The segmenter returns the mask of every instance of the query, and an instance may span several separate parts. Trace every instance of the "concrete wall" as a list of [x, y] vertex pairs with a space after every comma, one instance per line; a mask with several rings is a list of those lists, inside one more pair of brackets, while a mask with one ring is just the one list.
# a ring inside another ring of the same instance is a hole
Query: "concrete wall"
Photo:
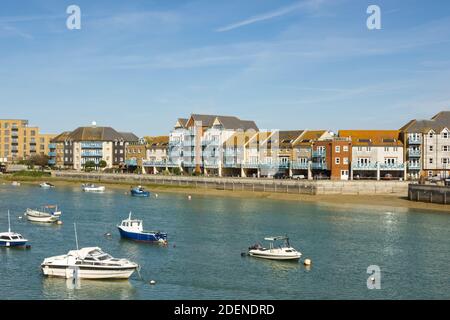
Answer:
[[329, 195], [334, 194], [371, 195], [375, 194], [382, 195], [390, 195], [407, 196], [408, 192], [408, 182], [400, 181], [334, 181], [282, 180], [266, 179], [244, 178], [218, 178], [186, 176], [163, 176], [151, 175], [88, 173], [78, 172], [61, 172], [53, 171], [52, 176], [61, 178], [97, 182], [120, 182], [130, 184], [155, 184], [179, 186], [189, 186], [199, 188], [210, 188], [222, 190], [245, 191], [271, 192], [296, 194]]
[[433, 203], [446, 204], [450, 203], [450, 187], [446, 186], [426, 185], [410, 184], [408, 188], [408, 196], [409, 200], [413, 201], [417, 201]]

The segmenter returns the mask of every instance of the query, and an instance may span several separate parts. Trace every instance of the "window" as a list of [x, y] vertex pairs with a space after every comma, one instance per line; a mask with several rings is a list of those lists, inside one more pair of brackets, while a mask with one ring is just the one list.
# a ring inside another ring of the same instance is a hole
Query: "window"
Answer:
[[449, 151], [449, 146], [443, 146], [442, 149], [442, 151], [446, 151], [445, 152]]
[[389, 152], [389, 147], [384, 147], [384, 151], [387, 152]]
[[443, 134], [442, 135], [444, 139], [447, 139], [449, 136], [448, 132], [443, 132]]
[[337, 157], [335, 159], [335, 164], [340, 164], [340, 159], [341, 158]]
[[395, 152], [399, 151], [398, 150], [398, 147], [394, 147], [393, 150]]
[[433, 151], [433, 146], [429, 146], [429, 151]]
[[362, 151], [362, 147], [358, 147], [357, 149], [358, 151]]
[[35, 130], [31, 130], [31, 136], [35, 136], [36, 135], [36, 131]]
[[433, 158], [429, 158], [429, 164], [433, 164]]
[[348, 146], [343, 146], [343, 150], [344, 152], [348, 152], [349, 149]]
[[442, 159], [442, 164], [446, 165], [447, 164], [449, 163], [449, 159], [447, 158], [442, 158], [441, 161]]
[[340, 146], [336, 146], [335, 148], [335, 152], [338, 153], [340, 153]]
[[434, 137], [434, 136], [433, 132], [430, 132], [428, 136], [429, 136], [430, 139]]
[[344, 159], [343, 157], [343, 163], [344, 165], [348, 165], [349, 164], [349, 160], [346, 156]]
[[366, 147], [366, 151], [371, 151], [371, 147]]

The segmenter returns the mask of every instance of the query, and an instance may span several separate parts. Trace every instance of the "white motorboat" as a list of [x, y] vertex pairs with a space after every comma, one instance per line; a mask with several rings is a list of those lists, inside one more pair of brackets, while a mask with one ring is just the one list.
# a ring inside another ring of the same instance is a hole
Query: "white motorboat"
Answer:
[[41, 265], [42, 272], [45, 276], [54, 277], [85, 279], [128, 279], [139, 266], [137, 264], [126, 259], [117, 259], [104, 252], [98, 247], [89, 247], [70, 251], [65, 255], [46, 258]]
[[28, 208], [25, 214], [28, 220], [32, 222], [47, 223], [54, 223], [58, 221], [61, 215], [61, 211], [59, 211], [57, 206], [55, 205], [48, 205], [43, 207], [39, 210], [35, 210], [31, 209]]
[[253, 257], [275, 260], [299, 260], [302, 254], [292, 247], [289, 242], [289, 238], [286, 236], [279, 236], [275, 237], [268, 237], [263, 240], [269, 242], [269, 246], [267, 249], [258, 243], [249, 248], [248, 254]]
[[104, 187], [106, 186], [98, 186], [94, 184], [82, 184], [82, 190], [85, 192], [104, 192], [106, 188]]
[[40, 187], [43, 188], [47, 189], [52, 188], [53, 188], [56, 186], [50, 183], [44, 182], [40, 184]]
[[10, 184], [13, 186], [21, 186], [21, 183], [16, 181], [14, 181]]

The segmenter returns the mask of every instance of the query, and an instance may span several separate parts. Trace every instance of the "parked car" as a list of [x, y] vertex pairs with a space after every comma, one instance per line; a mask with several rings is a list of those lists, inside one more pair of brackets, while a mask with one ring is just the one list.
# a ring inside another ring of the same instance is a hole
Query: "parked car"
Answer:
[[307, 178], [303, 175], [294, 175], [290, 178], [298, 180], [299, 180]]
[[286, 174], [282, 172], [278, 172], [273, 175], [273, 179], [284, 179], [286, 178]]

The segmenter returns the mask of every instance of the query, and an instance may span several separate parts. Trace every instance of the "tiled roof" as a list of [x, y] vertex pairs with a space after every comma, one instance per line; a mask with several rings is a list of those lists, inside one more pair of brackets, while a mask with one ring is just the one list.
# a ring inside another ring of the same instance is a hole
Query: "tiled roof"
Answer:
[[193, 114], [192, 113], [191, 118], [195, 121], [201, 121], [203, 127], [212, 127], [216, 119], [222, 124], [225, 129], [232, 129], [236, 130], [240, 129], [245, 130], [254, 129], [252, 130], [258, 131], [259, 129], [254, 121], [246, 120], [242, 120], [234, 116], [209, 115]]
[[304, 133], [304, 130], [289, 130], [287, 131], [279, 131], [278, 134], [278, 140], [277, 137], [277, 132], [273, 132], [275, 133], [270, 137], [267, 148], [271, 148], [271, 143], [278, 143], [279, 148], [291, 148], [296, 139]]
[[145, 137], [145, 138], [147, 142], [147, 148], [150, 149], [166, 149], [168, 146], [169, 140], [169, 136], [157, 136], [153, 137]]
[[326, 130], [310, 130], [312, 131], [307, 130], [301, 135], [300, 139], [295, 142], [294, 145], [294, 146], [301, 145], [309, 145], [314, 141], [319, 139], [328, 131]]
[[440, 132], [446, 128], [450, 129], [450, 111], [442, 111], [431, 118], [431, 120], [412, 120], [400, 129], [400, 131], [415, 133], [427, 133], [431, 130], [436, 132]]
[[339, 130], [339, 137], [348, 137], [352, 140], [352, 145], [357, 146], [401, 146], [404, 144], [399, 140], [400, 130]]
[[231, 136], [228, 140], [225, 141], [223, 146], [226, 147], [241, 147], [246, 144], [253, 138], [257, 135], [257, 132], [253, 131], [247, 131], [245, 132], [237, 132]]
[[69, 131], [65, 131], [67, 132], [64, 132], [58, 135], [51, 140], [51, 143], [54, 143], [65, 142], [65, 141], [69, 136], [71, 132]]
[[137, 141], [138, 137], [131, 133], [120, 133], [110, 127], [80, 127], [70, 133], [67, 138], [73, 141], [110, 141], [121, 140], [130, 142], [133, 141]]

